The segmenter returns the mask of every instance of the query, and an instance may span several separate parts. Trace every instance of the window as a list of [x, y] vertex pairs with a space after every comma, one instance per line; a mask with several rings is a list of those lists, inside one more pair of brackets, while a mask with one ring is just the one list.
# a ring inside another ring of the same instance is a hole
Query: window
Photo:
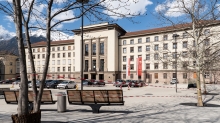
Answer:
[[126, 70], [126, 65], [123, 65], [123, 70]]
[[123, 48], [123, 53], [126, 53], [126, 48]]
[[71, 59], [68, 59], [68, 65], [71, 65]]
[[183, 68], [187, 68], [188, 64], [187, 60], [186, 62], [185, 60], [183, 63], [182, 61], [182, 66]]
[[35, 52], [35, 49], [33, 49], [33, 52]]
[[71, 46], [68, 46], [68, 50], [71, 50]]
[[101, 43], [100, 44], [100, 55], [104, 55], [104, 42], [103, 42]]
[[126, 45], [126, 40], [123, 40], [123, 45]]
[[168, 35], [164, 35], [163, 38], [164, 41], [168, 40]]
[[40, 65], [40, 61], [37, 61], [37, 65]]
[[85, 56], [88, 56], [89, 48], [88, 50], [89, 45], [87, 44], [85, 44]]
[[57, 60], [57, 65], [60, 65], [60, 60]]
[[75, 50], [75, 47], [73, 45], [73, 50]]
[[147, 37], [146, 40], [146, 42], [150, 42], [150, 37]]
[[163, 59], [167, 59], [168, 57], [168, 53], [163, 53]]
[[158, 51], [159, 47], [158, 43], [157, 45], [154, 45], [154, 50], [157, 51]]
[[53, 58], [55, 58], [55, 54], [53, 52], [52, 57]]
[[183, 73], [183, 79], [187, 79], [187, 73]]
[[130, 56], [130, 61], [134, 61], [134, 56]]
[[62, 62], [63, 64], [64, 66], [66, 64], [66, 60], [64, 58]]
[[66, 71], [64, 66], [63, 68], [63, 72], [65, 72]]
[[13, 65], [11, 61], [10, 63], [11, 67]]
[[63, 50], [65, 50], [65, 46], [63, 46]]
[[68, 72], [72, 71], [71, 70], [71, 67], [68, 67]]
[[168, 44], [166, 43], [164, 44], [163, 45], [163, 50], [167, 50], [168, 48]]
[[57, 58], [60, 58], [60, 53], [57, 53]]
[[158, 41], [159, 39], [158, 35], [157, 37], [156, 35], [154, 38], [154, 41]]
[[210, 30], [209, 29], [205, 29], [204, 31], [204, 35], [207, 36], [210, 34]]
[[172, 62], [172, 69], [175, 69], [177, 66], [176, 62]]
[[188, 57], [188, 55], [187, 51], [183, 51], [182, 54], [183, 59], [184, 58]]
[[45, 65], [45, 60], [42, 60], [42, 65]]
[[55, 67], [52, 67], [51, 72], [55, 72]]
[[85, 60], [85, 72], [89, 71], [88, 70], [88, 60]]
[[68, 57], [71, 57], [71, 52], [68, 52]]
[[167, 63], [163, 63], [163, 69], [168, 69], [168, 64]]
[[207, 57], [210, 55], [210, 49], [206, 49], [204, 52], [206, 58]]
[[57, 47], [57, 50], [60, 51], [60, 47]]
[[38, 56], [38, 59], [40, 59], [40, 54], [36, 55]]
[[75, 57], [75, 52], [73, 52], [73, 57]]
[[134, 44], [134, 40], [132, 38], [130, 41], [130, 44]]
[[146, 60], [150, 60], [150, 54], [146, 54]]
[[52, 47], [52, 51], [55, 51], [55, 49], [56, 48]]
[[209, 72], [204, 72], [204, 78], [209, 78]]
[[210, 44], [210, 40], [209, 39], [205, 39], [204, 41], [204, 45], [207, 46], [211, 45]]
[[40, 52], [40, 48], [38, 48], [37, 51]]
[[173, 49], [177, 49], [177, 43], [173, 43]]
[[134, 47], [130, 47], [130, 53], [133, 53], [134, 51]]
[[92, 60], [92, 63], [93, 67], [92, 65], [94, 71], [95, 69], [96, 71], [96, 60]]
[[173, 72], [173, 78], [176, 78], [177, 77], [175, 72], [174, 74]]
[[126, 56], [123, 56], [123, 62], [126, 62]]
[[187, 48], [187, 42], [185, 40], [183, 43], [183, 48]]
[[134, 64], [130, 64], [130, 70], [134, 70]]
[[45, 54], [42, 54], [42, 58], [45, 58]]
[[123, 74], [123, 78], [125, 79], [126, 78], [126, 74]]
[[158, 73], [154, 73], [154, 78], [157, 79], [158, 79]]
[[150, 45], [147, 45], [146, 47], [146, 51], [150, 51]]
[[187, 38], [188, 37], [188, 33], [184, 32], [186, 33], [183, 33], [183, 38]]
[[45, 52], [45, 48], [42, 48], [42, 52]]
[[60, 72], [60, 67], [57, 67], [57, 72]]
[[150, 64], [148, 62], [146, 65], [146, 69], [150, 69]]
[[177, 58], [177, 52], [173, 52], [172, 54], [172, 58], [175, 59]]
[[105, 64], [104, 60], [105, 59], [100, 59], [100, 71], [104, 71], [104, 62]]
[[195, 59], [197, 56], [197, 52], [195, 51], [193, 51], [193, 54], [192, 54]]
[[63, 53], [63, 58], [65, 58], [65, 53]]
[[159, 65], [158, 63], [154, 63], [154, 69], [158, 69]]
[[160, 54], [156, 53], [154, 55], [154, 60], [158, 60], [159, 59], [159, 55]]
[[196, 66], [196, 61], [193, 61], [193, 66]]
[[138, 46], [138, 52], [142, 52], [142, 46]]
[[133, 74], [130, 74], [130, 78], [133, 78]]
[[92, 46], [92, 55], [96, 55], [96, 43], [93, 43]]
[[194, 40], [193, 42], [193, 47], [197, 46], [196, 45], [196, 42]]
[[142, 43], [142, 39], [140, 37], [138, 40], [138, 43]]
[[166, 79], [167, 79], [167, 73], [163, 73], [163, 78]]
[[28, 61], [28, 65], [30, 65], [30, 61]]

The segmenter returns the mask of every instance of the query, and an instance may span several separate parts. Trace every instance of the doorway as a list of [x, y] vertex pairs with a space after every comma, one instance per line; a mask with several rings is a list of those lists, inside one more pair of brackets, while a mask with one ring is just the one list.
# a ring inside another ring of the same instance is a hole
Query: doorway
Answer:
[[91, 74], [91, 79], [95, 79], [96, 81], [96, 74]]
[[88, 74], [84, 74], [84, 79], [88, 79]]
[[104, 74], [99, 74], [99, 80], [104, 80]]

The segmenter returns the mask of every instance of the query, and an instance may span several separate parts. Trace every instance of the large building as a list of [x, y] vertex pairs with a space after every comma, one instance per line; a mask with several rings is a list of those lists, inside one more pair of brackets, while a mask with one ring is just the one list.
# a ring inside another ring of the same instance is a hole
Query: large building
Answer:
[[[51, 45], [51, 55], [48, 74], [48, 79], [61, 79], [59, 78], [69, 79], [73, 78], [80, 79], [81, 63], [84, 66], [83, 71], [85, 79], [94, 79], [99, 80], [114, 81], [117, 79], [131, 79], [136, 80], [141, 79], [147, 82], [170, 82], [170, 79], [178, 77], [179, 82], [184, 83], [189, 81], [189, 79], [196, 79], [196, 73], [194, 68], [196, 60], [192, 58], [193, 54], [192, 50], [195, 45], [195, 41], [190, 34], [192, 33], [191, 24], [183, 24], [172, 26], [132, 32], [127, 32], [117, 24], [102, 23], [94, 25], [86, 26], [84, 27], [83, 54], [81, 51], [81, 29], [72, 30], [74, 33], [74, 39], [65, 41], [53, 41]], [[32, 44], [32, 50], [34, 54], [35, 67], [37, 71], [37, 78], [41, 78], [45, 60], [46, 42], [41, 42]], [[209, 37], [203, 37], [207, 41], [205, 45], [210, 46], [218, 40], [218, 34], [219, 22], [213, 22], [202, 30], [204, 34], [208, 33], [212, 33], [213, 35]], [[205, 77], [206, 81], [211, 81], [210, 73], [205, 72]], [[25, 57], [27, 58], [29, 78], [31, 77], [29, 57]], [[141, 68], [138, 68], [137, 59], [141, 56]], [[138, 73], [138, 69], [141, 70], [141, 74]], [[175, 72], [177, 65], [177, 76]], [[83, 62], [81, 62], [81, 57], [83, 57]], [[26, 49], [26, 53], [28, 56], [27, 47]]]

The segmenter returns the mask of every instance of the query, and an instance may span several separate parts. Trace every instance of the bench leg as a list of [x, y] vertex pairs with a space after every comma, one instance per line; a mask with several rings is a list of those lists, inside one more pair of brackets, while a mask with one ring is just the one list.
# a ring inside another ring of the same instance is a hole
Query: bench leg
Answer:
[[99, 109], [101, 108], [101, 105], [95, 104], [90, 104], [92, 105], [88, 105], [92, 108], [93, 113], [99, 113]]

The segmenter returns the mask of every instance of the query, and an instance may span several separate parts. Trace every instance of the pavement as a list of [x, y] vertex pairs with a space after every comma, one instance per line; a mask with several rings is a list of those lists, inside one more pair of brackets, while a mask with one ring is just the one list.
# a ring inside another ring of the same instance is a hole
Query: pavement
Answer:
[[[105, 106], [101, 107], [99, 114], [94, 114], [89, 106], [84, 105], [80, 106], [76, 105], [69, 105], [67, 100], [67, 111], [63, 113], [57, 113], [57, 104], [51, 105], [42, 105], [41, 108], [42, 114], [41, 119], [42, 123], [116, 123], [114, 122], [121, 123], [220, 123], [220, 95], [219, 97], [220, 89], [220, 85], [207, 85], [209, 95], [203, 95], [203, 100], [207, 106], [203, 107], [198, 107], [194, 105], [197, 103], [196, 93], [196, 89], [186, 89], [187, 85], [185, 84], [178, 84], [177, 94], [176, 92], [175, 85], [152, 84], [154, 85], [151, 85], [139, 88], [130, 88], [130, 90], [126, 87], [122, 87], [123, 91], [125, 104], [124, 106]], [[11, 123], [11, 115], [16, 113], [17, 105], [12, 105], [6, 104], [4, 98], [0, 98], [0, 123]], [[108, 84], [104, 87], [84, 87], [84, 89], [117, 89], [110, 84]], [[65, 92], [65, 89], [51, 89], [54, 100], [58, 98], [54, 95], [58, 92]], [[0, 85], [0, 88], [7, 87], [11, 87], [11, 85]], [[16, 84], [13, 89], [20, 89]]]

